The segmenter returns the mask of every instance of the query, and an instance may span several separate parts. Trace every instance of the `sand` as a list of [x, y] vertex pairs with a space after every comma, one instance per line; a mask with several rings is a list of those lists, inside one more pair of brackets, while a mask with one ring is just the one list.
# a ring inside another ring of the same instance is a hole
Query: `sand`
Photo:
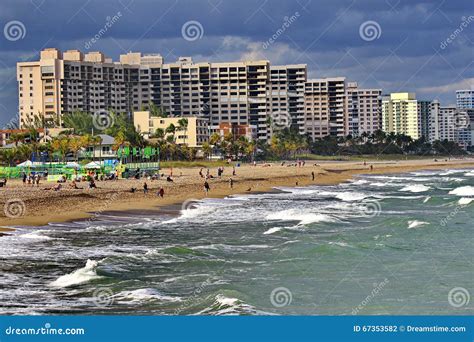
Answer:
[[[154, 181], [146, 180], [149, 188], [148, 194], [144, 194], [142, 190], [144, 180], [97, 181], [98, 189], [89, 190], [86, 183], [77, 183], [84, 189], [74, 190], [67, 185], [61, 191], [42, 190], [46, 187], [52, 187], [55, 183], [42, 182], [39, 187], [24, 186], [20, 180], [9, 180], [6, 188], [0, 188], [0, 227], [0, 232], [9, 227], [46, 225], [51, 222], [61, 222], [91, 217], [105, 211], [144, 210], [159, 210], [163, 207], [206, 197], [203, 187], [204, 179], [199, 176], [199, 168], [174, 168], [173, 173], [174, 182], [170, 183], [163, 179]], [[346, 181], [358, 174], [377, 174], [406, 172], [426, 169], [469, 168], [474, 169], [474, 158], [435, 162], [433, 159], [420, 160], [371, 162], [364, 166], [362, 162], [337, 162], [307, 161], [304, 167], [286, 166], [275, 163], [252, 165], [244, 165], [236, 168], [236, 176], [232, 177], [232, 167], [226, 167], [222, 178], [217, 178], [217, 170], [212, 168], [211, 173], [215, 178], [209, 180], [210, 188], [209, 197], [219, 198], [234, 194], [268, 191], [277, 186], [333, 185]], [[6, 217], [8, 207], [8, 203], [18, 204], [16, 212], [10, 211], [18, 217]], [[165, 191], [164, 198], [158, 198], [157, 191], [162, 186]], [[229, 185], [230, 176], [235, 180], [232, 190]], [[136, 193], [129, 192], [132, 187], [138, 188]], [[315, 173], [316, 179], [312, 181], [311, 171]], [[167, 175], [171, 170], [165, 169], [161, 171]], [[371, 163], [375, 167], [372, 172], [369, 167]]]

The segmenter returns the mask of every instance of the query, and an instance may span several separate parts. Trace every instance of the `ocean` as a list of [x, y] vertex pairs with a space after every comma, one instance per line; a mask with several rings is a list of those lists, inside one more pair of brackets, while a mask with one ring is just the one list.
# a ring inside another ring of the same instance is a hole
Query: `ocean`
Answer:
[[34, 229], [23, 227], [11, 234], [0, 238], [0, 314], [44, 315], [97, 314], [138, 315], [408, 315], [468, 315], [474, 313], [472, 301], [473, 287], [474, 169], [425, 171], [385, 175], [361, 175], [348, 182], [332, 186], [282, 187], [268, 193], [238, 195], [220, 199], [188, 200], [179, 211], [168, 210], [163, 213], [103, 213], [91, 220], [52, 224]]

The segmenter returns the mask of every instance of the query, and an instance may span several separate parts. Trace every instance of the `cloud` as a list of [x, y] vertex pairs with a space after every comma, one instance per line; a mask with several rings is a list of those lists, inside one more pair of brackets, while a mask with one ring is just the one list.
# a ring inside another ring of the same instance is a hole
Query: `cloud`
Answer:
[[425, 87], [419, 89], [420, 92], [425, 93], [452, 93], [456, 91], [457, 90], [463, 90], [467, 89], [474, 90], [474, 78], [467, 78], [469, 79], [464, 79], [460, 81], [439, 86]]

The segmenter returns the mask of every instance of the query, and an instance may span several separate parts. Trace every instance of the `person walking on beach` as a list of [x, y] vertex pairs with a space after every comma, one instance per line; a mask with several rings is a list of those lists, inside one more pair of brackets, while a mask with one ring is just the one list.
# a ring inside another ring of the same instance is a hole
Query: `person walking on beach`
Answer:
[[232, 178], [230, 178], [229, 181], [229, 185], [232, 190], [233, 188], [233, 184], [234, 182]]
[[208, 182], [206, 180], [204, 183], [204, 190], [206, 194], [207, 197], [209, 190], [210, 192], [210, 187]]
[[313, 170], [311, 173], [312, 177], [312, 181], [316, 180], [315, 179], [315, 174]]
[[236, 173], [235, 166], [233, 166], [233, 170], [232, 175], [235, 176], [236, 176]]
[[27, 176], [25, 172], [23, 173], [22, 182], [23, 180], [23, 185], [26, 185]]
[[200, 177], [203, 178], [204, 178], [203, 171], [202, 173], [203, 168], [201, 168], [199, 172]]
[[159, 191], [158, 191], [157, 195], [162, 198], [164, 197], [164, 191], [163, 187], [160, 187]]
[[144, 182], [143, 187], [143, 191], [145, 195], [148, 193], [148, 186], [146, 182]]

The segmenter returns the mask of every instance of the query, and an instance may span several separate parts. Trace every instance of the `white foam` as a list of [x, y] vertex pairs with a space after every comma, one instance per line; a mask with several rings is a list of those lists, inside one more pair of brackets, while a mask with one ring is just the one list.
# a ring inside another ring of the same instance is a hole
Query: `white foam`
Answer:
[[131, 291], [123, 291], [113, 296], [119, 299], [119, 301], [134, 302], [140, 302], [152, 300], [164, 301], [168, 301], [172, 302], [181, 301], [180, 297], [167, 296], [162, 294], [155, 289], [149, 288], [145, 288], [143, 289], [139, 289]]
[[289, 209], [287, 210], [281, 211], [267, 215], [266, 219], [269, 220], [292, 221], [299, 221], [299, 224], [303, 225], [312, 223], [323, 222], [332, 222], [337, 221], [333, 217], [323, 214], [310, 213], [306, 213], [299, 211], [295, 209]]
[[335, 245], [341, 247], [352, 247], [352, 246], [344, 242], [330, 242], [327, 244], [331, 245]]
[[471, 203], [473, 200], [474, 202], [474, 198], [469, 198], [463, 197], [459, 199], [458, 204], [461, 205], [467, 205]]
[[431, 196], [427, 196], [424, 200], [423, 203], [427, 203], [431, 198]]
[[459, 187], [449, 192], [449, 194], [465, 197], [463, 196], [474, 196], [474, 186], [461, 186], [463, 187]]
[[359, 201], [365, 198], [369, 197], [369, 195], [363, 193], [357, 192], [351, 192], [349, 191], [339, 192], [323, 191], [319, 193], [319, 194], [323, 196], [328, 196], [335, 197], [340, 200], [348, 202], [355, 201]]
[[464, 174], [464, 176], [470, 177], [474, 177], [474, 170], [473, 170], [471, 171], [470, 171]]
[[430, 224], [428, 222], [420, 221], [416, 220], [412, 220], [414, 221], [408, 221], [408, 229], [411, 229], [421, 226]]
[[52, 238], [44, 235], [41, 235], [37, 232], [33, 232], [35, 233], [30, 233], [19, 235], [20, 238], [32, 239], [43, 240], [52, 240]]
[[273, 227], [275, 228], [271, 228], [264, 232], [263, 234], [266, 235], [272, 234], [277, 232], [281, 230], [283, 228], [277, 227]]
[[404, 191], [416, 193], [429, 191], [427, 190], [431, 189], [427, 186], [420, 184], [415, 184], [411, 185], [408, 185], [398, 191]]
[[54, 287], [58, 287], [62, 288], [85, 283], [95, 279], [103, 278], [101, 276], [97, 275], [96, 270], [98, 263], [97, 261], [87, 260], [86, 266], [75, 271], [69, 274], [64, 275], [60, 277], [56, 280], [49, 284]]

